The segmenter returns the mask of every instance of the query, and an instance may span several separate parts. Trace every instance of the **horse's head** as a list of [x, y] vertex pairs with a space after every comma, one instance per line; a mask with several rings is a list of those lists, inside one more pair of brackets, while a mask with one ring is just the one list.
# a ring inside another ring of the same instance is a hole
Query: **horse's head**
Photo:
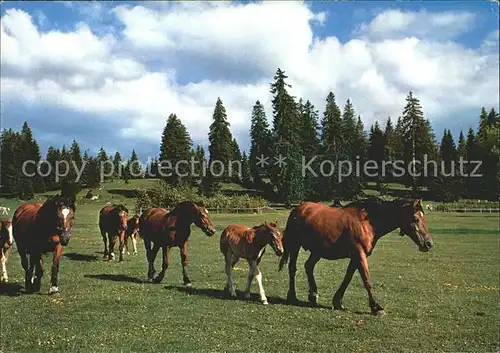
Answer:
[[117, 225], [118, 223], [118, 231], [123, 232], [121, 231], [126, 231], [128, 226], [128, 210], [124, 205], [120, 204], [118, 205], [114, 205], [114, 209]]
[[12, 245], [14, 240], [12, 230], [12, 224], [11, 220], [4, 219], [0, 219], [0, 250], [6, 243], [9, 247], [10, 246]]
[[134, 232], [138, 232], [139, 228], [139, 222], [140, 216], [136, 214], [128, 220], [128, 227], [127, 229], [129, 234], [134, 234]]
[[433, 246], [433, 241], [428, 229], [425, 219], [421, 199], [417, 199], [403, 206], [403, 213], [401, 217], [400, 232], [400, 236], [408, 235], [417, 245], [420, 251], [425, 252], [429, 251]]
[[278, 227], [278, 224], [276, 220], [276, 222], [272, 222], [268, 223], [267, 220], [262, 226], [264, 227], [267, 234], [268, 239], [268, 243], [272, 248], [275, 252], [277, 256], [281, 256], [283, 253], [282, 235]]
[[192, 210], [193, 214], [193, 220], [194, 224], [198, 227], [208, 236], [214, 235], [216, 231], [213, 223], [209, 216], [207, 209], [203, 205], [192, 202], [193, 208]]
[[61, 245], [66, 246], [70, 241], [75, 212], [76, 211], [75, 200], [71, 197], [56, 195], [55, 197], [47, 201], [55, 213], [56, 223], [56, 232], [59, 237]]

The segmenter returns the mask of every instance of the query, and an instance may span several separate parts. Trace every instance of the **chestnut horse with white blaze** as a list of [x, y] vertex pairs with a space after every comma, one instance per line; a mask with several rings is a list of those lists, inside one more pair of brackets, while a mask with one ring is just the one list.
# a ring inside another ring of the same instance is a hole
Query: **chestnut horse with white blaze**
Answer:
[[21, 259], [21, 263], [25, 271], [25, 286], [26, 292], [39, 292], [41, 285], [41, 280], [44, 272], [42, 258], [42, 254], [52, 252], [53, 256], [51, 276], [51, 285], [49, 290], [49, 294], [58, 293], [58, 287], [57, 282], [61, 256], [63, 251], [63, 247], [68, 245], [71, 238], [73, 224], [76, 208], [75, 203], [75, 199], [72, 197], [57, 195], [45, 201], [43, 204], [24, 204], [17, 208], [12, 219], [13, 235]]
[[273, 222], [269, 223], [265, 222], [252, 228], [237, 224], [227, 226], [221, 234], [220, 243], [220, 249], [225, 259], [225, 268], [227, 276], [227, 283], [225, 288], [232, 297], [236, 297], [235, 287], [233, 277], [233, 269], [240, 258], [246, 259], [249, 265], [249, 270], [247, 283], [244, 295], [246, 299], [250, 299], [250, 288], [254, 277], [258, 283], [260, 299], [264, 306], [268, 304], [264, 289], [262, 283], [262, 273], [259, 268], [259, 265], [267, 245], [271, 246], [277, 256], [281, 256], [283, 252], [282, 240], [282, 236], [278, 228], [277, 222]]
[[[169, 264], [169, 251], [171, 247], [179, 247], [183, 273], [183, 280], [185, 285], [190, 286], [191, 282], [188, 276], [187, 270], [188, 258], [188, 241], [191, 231], [191, 224], [195, 224], [198, 227], [208, 236], [215, 234], [215, 228], [211, 220], [205, 207], [192, 201], [183, 201], [176, 206], [172, 211], [162, 208], [152, 208], [143, 212], [139, 220], [139, 230], [145, 246], [147, 258], [149, 265], [147, 277], [149, 281], [155, 283], [160, 283], [163, 279]], [[163, 260], [161, 272], [155, 277], [154, 261], [160, 248], [162, 249]]]
[[119, 261], [123, 261], [125, 239], [125, 235], [128, 225], [128, 210], [124, 205], [120, 204], [121, 205], [111, 205], [105, 206], [100, 210], [99, 217], [99, 226], [104, 246], [104, 257], [108, 257], [109, 260], [113, 260], [115, 256], [114, 249], [117, 236], [119, 240]]
[[1, 272], [0, 283], [8, 283], [8, 279], [7, 268], [8, 259], [12, 250], [12, 246], [14, 241], [12, 227], [12, 221], [9, 219], [4, 219], [0, 218], [0, 256]]
[[129, 239], [132, 241], [133, 249], [133, 255], [137, 255], [137, 241], [140, 236], [139, 229], [139, 220], [140, 216], [136, 214], [128, 220], [127, 224], [127, 228], [125, 238], [125, 248], [127, 252], [127, 255], [129, 255], [128, 241]]
[[333, 297], [333, 309], [343, 310], [342, 299], [355, 271], [358, 270], [368, 293], [370, 310], [375, 315], [383, 315], [384, 311], [375, 298], [367, 258], [372, 252], [378, 240], [383, 236], [399, 228], [401, 235], [408, 235], [415, 243], [422, 252], [428, 251], [434, 246], [425, 221], [421, 200], [403, 200], [385, 201], [378, 199], [369, 199], [354, 202], [340, 208], [330, 207], [321, 203], [304, 202], [290, 213], [287, 223], [283, 240], [285, 250], [279, 266], [280, 271], [289, 258], [289, 288], [287, 298], [291, 301], [296, 301], [295, 280], [297, 259], [300, 248], [310, 251], [310, 255], [305, 264], [305, 268], [309, 285], [309, 301], [313, 304], [317, 304], [318, 297], [316, 283], [314, 277], [314, 267], [321, 258], [332, 260], [346, 258], [351, 258], [343, 281]]

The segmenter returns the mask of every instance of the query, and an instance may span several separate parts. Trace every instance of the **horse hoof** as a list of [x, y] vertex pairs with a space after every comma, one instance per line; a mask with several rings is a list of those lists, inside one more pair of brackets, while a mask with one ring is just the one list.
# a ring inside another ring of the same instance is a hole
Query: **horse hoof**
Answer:
[[150, 283], [154, 283], [154, 279], [152, 278], [148, 278], [148, 282]]
[[318, 304], [318, 294], [316, 293], [312, 293], [314, 294], [309, 294], [309, 295], [308, 299], [310, 304], [313, 306], [317, 306]]
[[58, 287], [54, 286], [50, 287], [48, 294], [50, 295], [55, 294], [59, 292]]
[[153, 280], [154, 285], [155, 284], [158, 284], [162, 282], [163, 279], [159, 277], [155, 277]]
[[250, 293], [244, 293], [243, 298], [247, 300], [249, 300], [251, 298]]
[[184, 283], [185, 286], [190, 288], [191, 286], [192, 288], [192, 283], [190, 282], [186, 282], [188, 283]]
[[262, 299], [261, 302], [263, 305], [268, 305], [267, 297], [266, 299]]
[[297, 303], [298, 301], [297, 297], [294, 295], [287, 295], [287, 302], [292, 303]]
[[377, 310], [379, 311], [372, 312], [372, 315], [379, 317], [385, 316], [386, 314], [384, 310]]
[[135, 256], [139, 253], [136, 252], [134, 252], [133, 255]]

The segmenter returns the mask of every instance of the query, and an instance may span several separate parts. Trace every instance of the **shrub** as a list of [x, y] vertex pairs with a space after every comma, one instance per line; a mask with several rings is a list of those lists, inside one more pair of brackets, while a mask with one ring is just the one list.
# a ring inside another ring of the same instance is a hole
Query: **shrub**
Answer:
[[229, 196], [217, 193], [210, 197], [201, 196], [194, 187], [186, 186], [180, 186], [174, 187], [162, 181], [160, 181], [155, 189], [147, 191], [142, 190], [138, 192], [135, 209], [136, 213], [151, 207], [162, 207], [168, 209], [185, 200], [190, 200], [203, 203], [206, 208], [214, 208], [230, 210], [240, 208], [256, 208], [269, 205], [266, 199], [258, 197], [253, 197], [246, 195], [241, 195]]

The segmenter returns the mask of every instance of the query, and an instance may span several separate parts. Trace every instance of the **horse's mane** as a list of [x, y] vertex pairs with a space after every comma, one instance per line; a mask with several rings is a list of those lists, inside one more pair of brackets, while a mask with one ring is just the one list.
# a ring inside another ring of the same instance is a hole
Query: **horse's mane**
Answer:
[[127, 208], [122, 204], [113, 204], [113, 208], [114, 206], [117, 212], [119, 212], [124, 211], [128, 213], [129, 212]]
[[400, 208], [407, 205], [411, 205], [413, 201], [406, 199], [383, 200], [382, 198], [375, 197], [354, 201], [342, 207], [345, 208], [355, 208], [359, 210], [365, 209], [368, 214], [373, 213], [377, 213], [382, 210], [386, 210], [389, 208]]
[[76, 211], [76, 207], [75, 202], [73, 198], [67, 196], [63, 196], [58, 194], [46, 200], [43, 204], [41, 208], [42, 209], [46, 210], [47, 209], [57, 209], [63, 206], [65, 206], [69, 207], [73, 209], [73, 211]]

